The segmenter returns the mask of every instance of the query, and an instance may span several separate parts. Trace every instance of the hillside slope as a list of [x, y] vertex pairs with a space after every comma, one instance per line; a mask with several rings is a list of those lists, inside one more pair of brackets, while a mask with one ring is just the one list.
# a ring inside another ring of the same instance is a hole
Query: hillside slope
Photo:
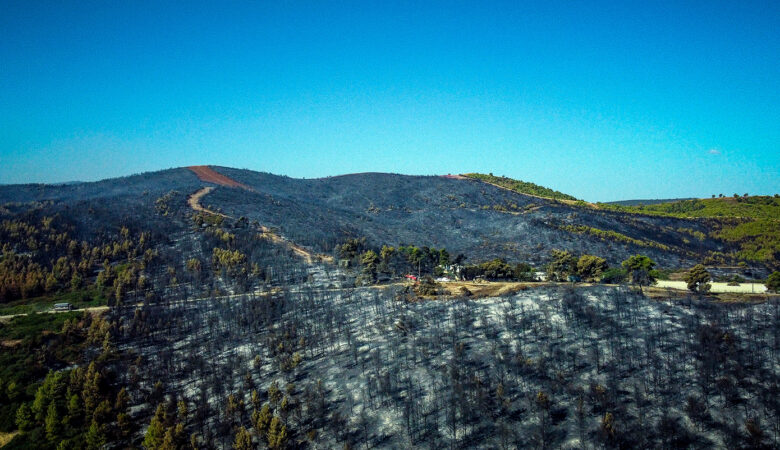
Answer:
[[691, 232], [699, 236], [708, 232], [708, 223], [698, 220], [631, 215], [558, 202], [554, 200], [518, 193], [476, 180], [433, 176], [411, 176], [377, 173], [366, 173], [307, 180], [303, 180], [217, 166], [216, 171], [252, 188], [254, 192], [218, 188], [205, 200], [230, 215], [246, 217], [277, 229], [292, 240], [325, 253], [348, 238], [365, 237], [376, 246], [407, 244], [446, 248], [452, 253], [463, 253], [473, 262], [499, 257], [541, 264], [547, 260], [550, 250], [556, 248], [601, 255], [616, 264], [634, 253], [648, 254], [665, 267], [678, 267], [693, 263], [708, 252], [724, 250], [723, 243], [717, 240], [693, 238]]
[[775, 268], [780, 267], [780, 198], [777, 194], [773, 196], [748, 196], [725, 197], [702, 199], [688, 199], [644, 205], [631, 206], [611, 204], [598, 204], [597, 207], [626, 213], [670, 217], [706, 219], [711, 223], [709, 236], [728, 242], [735, 251], [733, 255], [712, 255], [711, 261], [723, 263], [729, 258], [763, 263]]
[[[298, 179], [246, 170], [209, 166], [205, 170], [221, 177], [201, 179], [191, 169], [181, 168], [97, 182], [63, 186], [21, 185], [0, 187], [0, 214], [10, 216], [30, 202], [46, 202], [46, 210], [80, 216], [73, 219], [84, 225], [85, 233], [108, 227], [118, 228], [118, 222], [126, 221], [141, 224], [160, 198], [174, 190], [177, 194], [169, 197], [186, 209], [186, 197], [207, 186], [214, 187], [199, 200], [204, 206], [236, 219], [242, 217], [273, 230], [285, 238], [319, 253], [331, 254], [334, 247], [350, 238], [365, 237], [371, 246], [408, 244], [448, 249], [451, 254], [463, 253], [473, 263], [498, 257], [513, 261], [524, 261], [538, 266], [546, 262], [552, 249], [600, 255], [614, 265], [631, 255], [641, 253], [652, 257], [663, 267], [677, 268], [689, 266], [711, 255], [727, 255], [740, 249], [738, 240], [716, 234], [721, 228], [717, 220], [708, 218], [674, 217], [669, 214], [643, 214], [620, 207], [596, 208], [580, 202], [562, 201], [521, 193], [475, 179], [461, 177], [413, 176], [379, 173], [363, 173], [315, 179]], [[125, 205], [121, 213], [96, 217], [82, 214], [84, 201], [94, 205]], [[771, 255], [762, 262], [774, 263], [775, 257]], [[151, 222], [163, 220], [156, 215]]]

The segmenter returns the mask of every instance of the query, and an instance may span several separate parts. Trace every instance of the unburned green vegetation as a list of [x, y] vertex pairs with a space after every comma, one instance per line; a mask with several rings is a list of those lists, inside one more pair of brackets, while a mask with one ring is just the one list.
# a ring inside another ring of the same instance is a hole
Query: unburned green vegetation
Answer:
[[577, 199], [570, 195], [542, 186], [529, 182], [518, 180], [503, 176], [495, 176], [492, 174], [468, 173], [463, 176], [482, 181], [500, 186], [522, 194], [526, 194], [558, 200], [565, 200], [576, 201]]
[[600, 208], [632, 213], [654, 214], [689, 218], [736, 217], [756, 219], [780, 219], [780, 198], [769, 196], [751, 196], [741, 197], [729, 197], [705, 199], [692, 199], [673, 202], [648, 205], [628, 206], [600, 203], [596, 204]]
[[[16, 433], [6, 448], [57, 448], [65, 442], [64, 448], [98, 448], [93, 445], [109, 438], [106, 434], [113, 419], [107, 416], [115, 409], [114, 397], [116, 393], [107, 382], [106, 362], [111, 360], [114, 351], [110, 325], [100, 317], [94, 317], [88, 313], [71, 312], [55, 314], [39, 314], [16, 317], [0, 325], [0, 433]], [[96, 430], [89, 430], [94, 423]], [[90, 438], [98, 440], [90, 443]]]
[[636, 239], [625, 235], [621, 233], [610, 230], [603, 230], [585, 225], [564, 225], [560, 227], [563, 230], [578, 234], [588, 234], [602, 239], [608, 241], [627, 243], [642, 247], [655, 247], [664, 250], [669, 250], [669, 246], [653, 241]]
[[[780, 196], [738, 196], [724, 197], [706, 199], [694, 199], [649, 205], [629, 206], [597, 203], [598, 208], [628, 213], [685, 218], [706, 219], [710, 225], [709, 237], [719, 239], [737, 247], [733, 252], [713, 255], [712, 262], [758, 261], [774, 268], [780, 267]], [[699, 241], [703, 241], [707, 236], [700, 232], [682, 226], [678, 231], [689, 233]]]
[[75, 291], [63, 292], [26, 299], [19, 299], [4, 304], [0, 304], [0, 316], [8, 315], [25, 314], [48, 311], [52, 309], [56, 303], [70, 303], [74, 309], [80, 309], [106, 305], [108, 300], [106, 295], [99, 289], [94, 286], [87, 288], [81, 288]]

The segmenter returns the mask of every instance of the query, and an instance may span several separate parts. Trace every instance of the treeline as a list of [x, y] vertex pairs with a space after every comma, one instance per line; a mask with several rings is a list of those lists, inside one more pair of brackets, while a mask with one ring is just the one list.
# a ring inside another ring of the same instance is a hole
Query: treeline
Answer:
[[[448, 250], [408, 245], [393, 247], [384, 244], [379, 250], [368, 246], [366, 238], [354, 238], [336, 246], [335, 253], [342, 266], [356, 269], [359, 274], [355, 283], [365, 285], [388, 280], [411, 274], [419, 278], [444, 276], [452, 279], [469, 280], [480, 278], [497, 281], [518, 281], [522, 282], [541, 281], [533, 267], [525, 262], [509, 263], [505, 260], [499, 258], [476, 264], [463, 264], [467, 258], [463, 253], [452, 259]], [[595, 255], [584, 254], [578, 256], [564, 250], [552, 249], [549, 262], [543, 269], [545, 280], [558, 282], [577, 281], [598, 282], [615, 284], [629, 281], [640, 286], [651, 285], [661, 274], [655, 269], [656, 263], [648, 257], [641, 255], [631, 256], [618, 267], [610, 267], [606, 259]]]
[[518, 263], [514, 265], [510, 265], [504, 259], [493, 259], [495, 260], [473, 265], [467, 265], [460, 271], [462, 279], [471, 280], [478, 278], [483, 278], [493, 280], [522, 281], [535, 281], [535, 277], [532, 266], [526, 263]]
[[620, 267], [610, 267], [606, 259], [593, 255], [582, 255], [578, 257], [566, 251], [554, 249], [551, 253], [552, 261], [547, 265], [546, 276], [549, 281], [579, 281], [598, 282], [612, 284], [617, 284], [628, 282], [640, 287], [652, 285], [662, 274], [656, 269], [656, 262], [646, 256], [637, 254], [628, 258], [622, 262]]
[[368, 284], [379, 281], [410, 274], [420, 277], [428, 275], [433, 276], [441, 276], [448, 274], [450, 266], [462, 264], [466, 257], [462, 254], [452, 257], [448, 250], [424, 246], [402, 245], [395, 247], [384, 245], [379, 248], [369, 246], [365, 238], [355, 238], [347, 240], [344, 244], [336, 246], [334, 251], [337, 258], [342, 266], [358, 268], [360, 272], [359, 281]]
[[[142, 232], [133, 234], [125, 227], [121, 227], [113, 238], [99, 239], [95, 242], [79, 241], [73, 238], [71, 228], [54, 217], [43, 217], [37, 220], [6, 220], [0, 223], [0, 240], [3, 244], [0, 259], [0, 304], [63, 291], [74, 291], [96, 283], [100, 288], [109, 287], [115, 292], [126, 288], [130, 281], [138, 282], [137, 274], [126, 277], [124, 273], [111, 273], [110, 267], [118, 262], [131, 261], [141, 257], [134, 269], [138, 271], [144, 263], [148, 263], [156, 256], [150, 248], [150, 234]], [[102, 276], [95, 278], [94, 273], [99, 270], [108, 271]]]

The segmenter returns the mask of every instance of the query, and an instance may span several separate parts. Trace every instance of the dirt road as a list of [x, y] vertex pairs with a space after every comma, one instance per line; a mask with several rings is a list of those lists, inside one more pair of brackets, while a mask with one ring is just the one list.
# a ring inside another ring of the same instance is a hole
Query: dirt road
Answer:
[[200, 204], [200, 200], [206, 195], [212, 191], [213, 191], [214, 187], [204, 187], [189, 196], [187, 200], [188, 205], [195, 211], [203, 212], [223, 217], [228, 218], [228, 216], [224, 214], [210, 210], [204, 207]]
[[[318, 260], [333, 261], [332, 257], [327, 255], [315, 254], [298, 245], [287, 240], [275, 233], [267, 227], [261, 225], [260, 229], [262, 236], [274, 242], [285, 246], [298, 255], [302, 257], [309, 263]], [[224, 214], [203, 207], [200, 202], [202, 198], [214, 190], [214, 186], [208, 186], [197, 191], [189, 196], [187, 202], [191, 209], [202, 212], [227, 218], [231, 218]]]

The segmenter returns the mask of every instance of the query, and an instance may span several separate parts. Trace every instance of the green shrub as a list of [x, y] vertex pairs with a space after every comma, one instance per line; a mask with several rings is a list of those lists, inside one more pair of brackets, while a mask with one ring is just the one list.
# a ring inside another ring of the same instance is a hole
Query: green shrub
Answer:
[[613, 284], [617, 284], [624, 283], [627, 279], [627, 270], [620, 268], [610, 268], [603, 272], [600, 280], [602, 283]]

